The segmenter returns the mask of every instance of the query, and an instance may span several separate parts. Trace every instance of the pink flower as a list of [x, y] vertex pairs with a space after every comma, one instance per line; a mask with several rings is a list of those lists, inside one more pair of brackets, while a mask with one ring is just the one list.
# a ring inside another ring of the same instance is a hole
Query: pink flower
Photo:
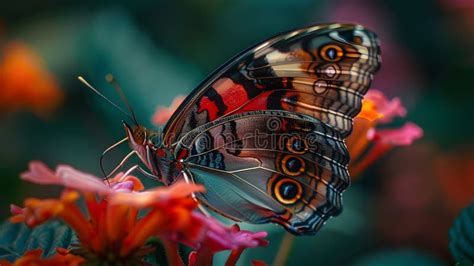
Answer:
[[180, 95], [176, 97], [175, 98], [170, 106], [171, 107], [160, 106], [156, 109], [155, 113], [152, 118], [152, 123], [157, 126], [161, 126], [165, 124], [171, 117], [176, 110], [186, 97], [181, 95]]
[[196, 249], [190, 254], [189, 261], [189, 266], [200, 265], [212, 265], [214, 253], [225, 250], [233, 250], [227, 260], [226, 265], [235, 265], [242, 253], [247, 248], [253, 248], [268, 245], [268, 241], [264, 239], [268, 234], [265, 232], [253, 232], [241, 230], [237, 224], [229, 228], [225, 227], [215, 219], [207, 217], [205, 217], [199, 213], [194, 213], [193, 217], [197, 223], [200, 223], [202, 227], [201, 232], [196, 239], [182, 239], [180, 241]]
[[100, 178], [80, 171], [66, 165], [61, 165], [57, 167], [55, 173], [43, 163], [36, 161], [32, 161], [29, 165], [29, 171], [25, 172], [20, 175], [22, 179], [30, 182], [39, 184], [60, 185], [64, 186], [68, 188], [75, 189], [84, 192], [95, 192], [101, 194], [107, 194], [116, 191], [125, 191], [140, 190], [144, 187], [138, 179], [132, 176], [124, 177], [120, 174], [110, 180], [111, 186], [110, 186], [103, 182]]
[[259, 232], [241, 231], [237, 225], [227, 228], [215, 219], [210, 217], [206, 217], [200, 213], [193, 213], [192, 218], [193, 216], [194, 221], [202, 226], [202, 233], [195, 239], [188, 239], [183, 241], [191, 241], [186, 243], [187, 244], [199, 250], [203, 248], [209, 249], [213, 252], [216, 252], [224, 250], [231, 250], [245, 248], [253, 248], [259, 246], [263, 246], [267, 244], [267, 240], [263, 240], [267, 235], [267, 233], [263, 231]]
[[423, 130], [417, 125], [411, 122], [407, 122], [403, 127], [396, 129], [382, 129], [378, 130], [374, 128], [370, 129], [367, 136], [370, 140], [374, 140], [376, 142], [380, 142], [386, 145], [397, 146], [406, 146], [410, 145], [417, 139], [421, 138], [423, 135]]
[[405, 117], [407, 113], [406, 109], [402, 105], [400, 99], [396, 97], [389, 101], [381, 91], [372, 89], [368, 91], [365, 97], [374, 103], [377, 109], [377, 111], [383, 115], [379, 121], [382, 123], [388, 123], [392, 121], [397, 117]]
[[29, 171], [25, 172], [20, 175], [23, 180], [39, 184], [60, 185], [70, 188], [89, 192], [108, 193], [112, 190], [101, 179], [74, 169], [69, 166], [63, 165], [58, 166], [55, 172], [48, 168], [44, 163], [34, 161], [29, 164]]
[[387, 99], [383, 93], [377, 90], [370, 90], [367, 94], [363, 102], [362, 110], [354, 120], [354, 124], [353, 131], [346, 141], [347, 146], [349, 150], [351, 161], [349, 166], [351, 174], [354, 178], [378, 159], [386, 153], [396, 146], [405, 146], [410, 145], [416, 140], [423, 136], [423, 130], [415, 124], [410, 122], [405, 124], [403, 127], [396, 129], [378, 129], [378, 125], [392, 122], [396, 117], [405, 117], [407, 112], [399, 98]]

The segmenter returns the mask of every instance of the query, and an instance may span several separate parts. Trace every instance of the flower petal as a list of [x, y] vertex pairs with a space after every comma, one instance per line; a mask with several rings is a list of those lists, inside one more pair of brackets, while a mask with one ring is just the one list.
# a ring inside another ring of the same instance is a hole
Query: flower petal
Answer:
[[114, 190], [118, 192], [129, 192], [133, 191], [134, 185], [135, 184], [131, 181], [126, 181], [124, 182], [123, 182], [112, 184], [113, 191]]
[[[194, 238], [190, 238], [188, 232], [183, 231], [181, 235], [187, 239], [180, 239], [180, 241], [199, 250], [199, 249], [204, 247], [211, 250], [212, 252], [216, 252], [224, 250], [231, 250], [249, 248], [260, 246], [264, 246], [269, 243], [263, 239], [267, 236], [267, 232], [258, 232], [254, 233], [249, 231], [241, 231], [238, 226], [227, 227], [225, 226], [217, 220], [211, 217], [207, 217], [202, 214], [194, 211], [192, 215], [193, 222], [190, 223], [191, 227], [197, 227], [199, 224], [202, 232]], [[182, 230], [189, 230], [193, 228], [185, 228]]]
[[135, 251], [139, 248], [153, 235], [167, 227], [169, 221], [163, 213], [161, 209], [155, 209], [150, 211], [147, 215], [138, 221], [123, 240], [120, 251], [120, 255], [124, 257]]
[[251, 261], [253, 266], [266, 266], [268, 265], [264, 262], [259, 260], [253, 260]]
[[62, 185], [69, 188], [92, 192], [105, 193], [112, 191], [102, 180], [94, 176], [77, 170], [69, 166], [63, 165], [58, 166], [55, 173], [42, 162], [34, 161], [29, 164], [29, 170], [21, 174], [21, 178], [24, 180], [39, 184], [43, 184]]
[[108, 193], [112, 191], [110, 187], [104, 183], [101, 179], [93, 175], [82, 172], [71, 167], [66, 165], [59, 165], [56, 170], [56, 174], [61, 180], [61, 184], [69, 188], [77, 189], [81, 191], [103, 193]]
[[55, 184], [62, 185], [61, 179], [57, 176], [56, 176], [52, 170], [47, 167], [44, 163], [36, 161], [33, 161], [29, 163], [29, 171], [25, 172], [20, 175], [22, 179], [31, 182], [39, 184]]
[[[24, 255], [16, 260], [13, 264], [5, 264], [5, 265], [24, 266], [34, 265], [39, 266], [58, 266], [60, 265], [75, 266], [79, 265], [85, 261], [82, 257], [74, 255], [70, 253], [65, 249], [61, 249], [54, 255], [50, 257], [46, 258], [42, 258], [41, 256], [43, 252], [41, 249], [30, 250], [26, 251]], [[0, 265], [4, 265], [4, 262], [0, 261]]]
[[126, 204], [138, 208], [144, 208], [153, 206], [158, 205], [167, 205], [169, 201], [177, 199], [181, 199], [190, 197], [193, 193], [198, 192], [204, 192], [204, 187], [200, 185], [190, 184], [183, 182], [179, 182], [167, 187], [160, 187], [143, 192], [129, 193], [116, 193], [110, 197], [110, 202], [113, 204]]
[[380, 122], [385, 123], [391, 122], [395, 117], [402, 117], [406, 116], [407, 111], [403, 105], [398, 97], [391, 99], [393, 100], [388, 100], [382, 92], [377, 90], [371, 89], [366, 94], [365, 98], [374, 102], [377, 110], [380, 113], [384, 116], [380, 118]]
[[132, 191], [139, 191], [144, 190], [144, 186], [143, 184], [137, 177], [128, 175], [129, 176], [123, 176], [123, 173], [118, 173], [116, 176], [109, 180], [110, 184], [114, 184], [130, 182], [134, 185], [129, 189]]
[[180, 95], [175, 98], [170, 106], [171, 107], [160, 106], [156, 109], [155, 113], [152, 118], [152, 123], [155, 125], [159, 126], [163, 125], [170, 119], [172, 115], [179, 106], [184, 100], [186, 96]]
[[12, 204], [10, 206], [10, 212], [14, 215], [22, 215], [24, 213], [24, 209], [16, 205]]
[[125, 235], [129, 232], [128, 224], [129, 206], [125, 205], [108, 205], [105, 211], [106, 213], [104, 223], [106, 224], [107, 240], [113, 243], [121, 239]]
[[376, 103], [370, 99], [364, 99], [363, 101], [362, 108], [360, 112], [357, 116], [357, 118], [361, 118], [370, 121], [372, 121], [383, 118], [384, 116], [382, 113], [378, 112]]
[[193, 251], [189, 253], [188, 260], [188, 266], [195, 266], [196, 264], [197, 256], [197, 252], [195, 251]]
[[380, 141], [382, 143], [391, 145], [396, 146], [407, 146], [412, 144], [416, 140], [423, 136], [423, 130], [417, 125], [413, 123], [409, 122], [402, 127], [397, 129], [381, 129], [379, 130], [375, 129], [371, 129], [368, 133], [367, 137], [376, 141]]
[[13, 216], [9, 218], [9, 221], [12, 223], [17, 223], [24, 222], [25, 220], [25, 209], [20, 207], [16, 205], [11, 204], [10, 207], [10, 211]]

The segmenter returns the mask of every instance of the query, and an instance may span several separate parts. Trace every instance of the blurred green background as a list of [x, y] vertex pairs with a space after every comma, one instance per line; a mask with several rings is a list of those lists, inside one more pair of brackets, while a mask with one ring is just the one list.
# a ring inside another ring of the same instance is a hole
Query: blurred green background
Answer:
[[[355, 182], [345, 195], [345, 210], [341, 216], [331, 220], [318, 236], [296, 238], [287, 265], [447, 265], [453, 263], [448, 251], [448, 230], [459, 211], [474, 198], [474, 120], [472, 114], [474, 95], [472, 82], [474, 74], [474, 2], [469, 0], [376, 1], [368, 0], [331, 1], [327, 0], [155, 1], [140, 0], [134, 1], [72, 1], [32, 0], [23, 2], [3, 1], [0, 5], [0, 58], [7, 57], [7, 46], [15, 42], [24, 45], [41, 59], [43, 68], [50, 72], [63, 98], [54, 102], [54, 108], [40, 106], [33, 110], [26, 104], [17, 104], [11, 100], [1, 100], [8, 88], [0, 77], [0, 193], [0, 218], [7, 218], [9, 203], [19, 203], [28, 195], [45, 196], [60, 190], [22, 183], [18, 177], [32, 159], [42, 160], [51, 166], [63, 163], [100, 175], [99, 156], [104, 149], [124, 136], [121, 114], [78, 82], [77, 75], [82, 75], [112, 99], [119, 101], [112, 88], [103, 78], [108, 73], [113, 73], [123, 88], [142, 123], [150, 127], [152, 114], [159, 105], [169, 105], [176, 95], [188, 93], [211, 71], [239, 51], [257, 42], [283, 31], [319, 22], [354, 22], [362, 24], [378, 33], [382, 43], [382, 69], [376, 76], [372, 87], [383, 91], [391, 97], [399, 96], [408, 108], [408, 118], [424, 128], [425, 136], [413, 146], [392, 151]], [[246, 252], [243, 266], [252, 257], [272, 262], [284, 233], [280, 226], [248, 226], [243, 227], [270, 231], [271, 246]], [[112, 167], [127, 151], [126, 147], [107, 158], [107, 168]], [[35, 82], [22, 80], [26, 87], [34, 88]]]

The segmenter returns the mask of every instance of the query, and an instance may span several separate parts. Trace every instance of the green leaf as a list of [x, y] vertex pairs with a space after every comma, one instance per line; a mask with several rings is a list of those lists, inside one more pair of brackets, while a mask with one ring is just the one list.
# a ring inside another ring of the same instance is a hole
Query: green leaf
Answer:
[[455, 221], [449, 232], [449, 248], [454, 259], [460, 265], [472, 265], [474, 262], [474, 203], [469, 206], [461, 211], [461, 213]]
[[43, 249], [43, 256], [46, 257], [53, 255], [56, 247], [68, 248], [72, 244], [77, 242], [74, 232], [67, 226], [57, 221], [50, 222], [37, 227], [33, 229], [30, 229], [22, 223], [14, 224], [7, 221], [0, 225], [0, 259], [5, 259], [12, 261], [21, 256], [28, 250], [37, 249]]

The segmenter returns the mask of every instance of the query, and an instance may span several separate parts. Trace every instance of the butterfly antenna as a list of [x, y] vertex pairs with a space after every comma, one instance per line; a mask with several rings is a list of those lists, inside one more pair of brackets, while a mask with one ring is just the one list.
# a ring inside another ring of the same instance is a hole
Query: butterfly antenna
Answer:
[[117, 93], [120, 97], [125, 105], [129, 111], [131, 115], [133, 120], [138, 127], [139, 124], [137, 120], [134, 112], [121, 87], [116, 80], [112, 74], [107, 74], [106, 77], [107, 82], [108, 82], [112, 85], [113, 85]]
[[130, 118], [134, 120], [135, 120], [134, 115], [126, 112], [116, 104], [109, 99], [100, 92], [89, 83], [81, 76], [78, 76], [78, 80], [81, 82], [93, 91], [104, 99], [108, 102], [118, 110], [122, 112], [122, 113], [126, 115]]

